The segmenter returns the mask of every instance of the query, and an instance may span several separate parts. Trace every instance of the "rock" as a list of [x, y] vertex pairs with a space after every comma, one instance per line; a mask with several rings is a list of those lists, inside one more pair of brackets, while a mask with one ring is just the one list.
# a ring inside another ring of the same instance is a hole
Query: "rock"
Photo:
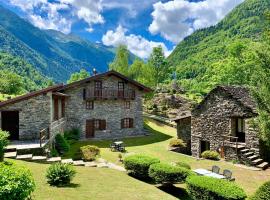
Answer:
[[47, 158], [47, 162], [61, 162], [61, 157], [53, 157], [48, 159]]
[[85, 162], [85, 166], [88, 167], [97, 167], [98, 164], [97, 163], [93, 161], [94, 162]]
[[73, 164], [74, 161], [71, 159], [63, 159], [61, 162], [65, 164]]
[[73, 161], [73, 165], [76, 166], [84, 166], [85, 164], [83, 160], [79, 160], [77, 161]]

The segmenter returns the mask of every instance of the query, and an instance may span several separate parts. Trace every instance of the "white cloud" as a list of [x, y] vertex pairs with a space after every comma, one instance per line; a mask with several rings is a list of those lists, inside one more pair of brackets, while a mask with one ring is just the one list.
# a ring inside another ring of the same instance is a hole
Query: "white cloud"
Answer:
[[36, 26], [43, 29], [54, 29], [66, 33], [70, 33], [72, 24], [74, 21], [74, 17], [78, 19], [86, 22], [88, 26], [85, 30], [89, 32], [93, 31], [92, 25], [104, 23], [104, 19], [101, 14], [102, 10], [101, 0], [57, 0], [53, 2], [48, 0], [8, 0], [11, 5], [16, 6], [23, 10], [31, 22]]
[[107, 33], [102, 37], [102, 41], [104, 45], [117, 47], [118, 46], [122, 44], [127, 46], [128, 49], [134, 54], [141, 58], [145, 59], [149, 57], [151, 53], [153, 48], [158, 46], [161, 45], [163, 49], [166, 56], [167, 56], [171, 53], [164, 44], [165, 43], [151, 41], [147, 40], [141, 36], [132, 34], [128, 35], [126, 34], [127, 30], [125, 29], [120, 25], [116, 28], [116, 30], [115, 31], [111, 30], [107, 31]]
[[189, 2], [185, 0], [174, 0], [165, 3], [159, 2], [154, 4], [154, 10], [152, 13], [153, 20], [149, 27], [149, 31], [153, 34], [160, 34], [166, 39], [175, 43], [177, 43], [196, 30], [214, 25], [218, 22], [237, 5], [243, 2], [245, 0], [208, 0], [197, 2]]

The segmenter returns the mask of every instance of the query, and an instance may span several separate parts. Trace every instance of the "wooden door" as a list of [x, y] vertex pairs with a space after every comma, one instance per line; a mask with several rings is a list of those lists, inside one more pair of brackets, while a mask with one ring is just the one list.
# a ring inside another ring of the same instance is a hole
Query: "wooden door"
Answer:
[[19, 140], [19, 111], [3, 111], [1, 112], [2, 120], [2, 130], [7, 131], [11, 134], [10, 135], [9, 139], [12, 140]]
[[118, 98], [124, 98], [124, 82], [118, 82]]
[[95, 130], [94, 121], [96, 120], [86, 120], [86, 138], [93, 138], [95, 134]]

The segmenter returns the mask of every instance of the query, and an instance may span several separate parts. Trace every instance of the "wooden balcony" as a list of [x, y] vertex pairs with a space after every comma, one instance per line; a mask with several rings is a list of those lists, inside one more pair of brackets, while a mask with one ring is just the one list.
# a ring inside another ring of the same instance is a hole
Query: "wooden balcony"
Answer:
[[135, 99], [135, 90], [125, 90], [109, 89], [106, 88], [102, 89], [87, 89], [86, 92], [85, 96], [86, 100], [94, 100], [99, 99], [103, 100], [112, 99], [117, 100], [115, 99], [133, 100]]

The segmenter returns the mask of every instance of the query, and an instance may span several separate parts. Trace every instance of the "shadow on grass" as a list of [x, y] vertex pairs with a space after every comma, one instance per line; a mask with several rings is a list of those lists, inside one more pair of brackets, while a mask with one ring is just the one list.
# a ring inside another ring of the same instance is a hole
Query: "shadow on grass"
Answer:
[[183, 188], [174, 186], [175, 185], [170, 185], [172, 186], [162, 186], [156, 187], [159, 189], [181, 200], [192, 200], [192, 198], [188, 195], [187, 191]]
[[55, 187], [62, 188], [76, 188], [80, 187], [80, 184], [72, 183], [69, 184], [61, 186], [57, 186]]

